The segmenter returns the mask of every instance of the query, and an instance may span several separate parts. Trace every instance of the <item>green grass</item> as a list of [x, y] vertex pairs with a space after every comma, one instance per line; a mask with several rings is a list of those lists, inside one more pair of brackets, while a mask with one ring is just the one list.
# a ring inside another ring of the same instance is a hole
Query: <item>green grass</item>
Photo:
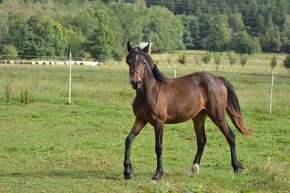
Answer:
[[[231, 80], [239, 97], [246, 124], [255, 131], [249, 138], [237, 133], [237, 130], [233, 129], [237, 134], [236, 141], [238, 159], [244, 164], [245, 172], [234, 176], [230, 163], [230, 155], [229, 146], [219, 130], [208, 119], [206, 123], [206, 130], [208, 141], [202, 158], [200, 174], [189, 176], [187, 171], [191, 166], [196, 150], [196, 141], [191, 121], [174, 125], [166, 125], [164, 135], [163, 165], [165, 174], [161, 182], [152, 182], [151, 178], [154, 173], [156, 165], [156, 158], [154, 148], [154, 134], [152, 126], [146, 126], [138, 137], [133, 142], [131, 154], [131, 159], [134, 169], [134, 178], [126, 182], [123, 177], [124, 141], [132, 126], [134, 118], [131, 108], [131, 104], [135, 94], [128, 81], [128, 69], [125, 65], [95, 67], [73, 66], [73, 103], [68, 106], [68, 66], [36, 66], [0, 65], [0, 192], [290, 192], [289, 179], [290, 147], [290, 80], [284, 77], [277, 77], [275, 81], [273, 115], [268, 115], [268, 108], [271, 78], [267, 76], [254, 76], [243, 74], [217, 73]], [[21, 103], [21, 90], [27, 90], [28, 104]], [[173, 76], [172, 69], [168, 69], [165, 65], [160, 65], [161, 70], [169, 76]], [[178, 76], [189, 73], [188, 67], [179, 69]]]

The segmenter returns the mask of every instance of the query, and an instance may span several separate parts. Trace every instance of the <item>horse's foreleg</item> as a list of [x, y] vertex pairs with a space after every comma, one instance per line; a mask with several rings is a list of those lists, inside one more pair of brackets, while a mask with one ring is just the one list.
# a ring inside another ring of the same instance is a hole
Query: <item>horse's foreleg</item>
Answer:
[[131, 144], [134, 138], [138, 135], [141, 130], [141, 129], [147, 124], [143, 122], [137, 119], [136, 119], [133, 127], [130, 133], [129, 134], [126, 138], [125, 143], [125, 150], [124, 167], [124, 178], [127, 179], [131, 179], [133, 175], [132, 167], [130, 159], [130, 150]]
[[162, 159], [162, 152], [163, 134], [163, 122], [159, 124], [158, 124], [154, 127], [155, 131], [155, 140], [156, 144], [155, 146], [155, 150], [157, 157], [157, 166], [155, 175], [152, 178], [152, 180], [159, 180], [161, 179], [163, 174]]

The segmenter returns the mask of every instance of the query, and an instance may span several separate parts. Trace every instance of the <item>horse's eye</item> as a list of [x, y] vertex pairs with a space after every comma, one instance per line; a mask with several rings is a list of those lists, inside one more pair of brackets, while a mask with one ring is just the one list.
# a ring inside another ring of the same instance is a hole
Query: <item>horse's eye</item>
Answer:
[[131, 64], [132, 60], [130, 59], [129, 58], [126, 62], [129, 64]]

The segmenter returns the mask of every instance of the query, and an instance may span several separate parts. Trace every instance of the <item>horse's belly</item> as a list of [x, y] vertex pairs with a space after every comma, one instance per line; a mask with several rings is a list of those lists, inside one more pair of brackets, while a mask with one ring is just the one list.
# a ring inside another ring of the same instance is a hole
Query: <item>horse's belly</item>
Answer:
[[170, 118], [166, 119], [165, 124], [172, 124], [181, 123], [186, 121], [192, 118], [190, 117], [184, 117], [180, 118]]
[[165, 121], [166, 124], [171, 124], [184, 122], [195, 117], [195, 115], [199, 113], [200, 109], [194, 111], [193, 110], [186, 112], [187, 111], [171, 113], [167, 114], [167, 117]]

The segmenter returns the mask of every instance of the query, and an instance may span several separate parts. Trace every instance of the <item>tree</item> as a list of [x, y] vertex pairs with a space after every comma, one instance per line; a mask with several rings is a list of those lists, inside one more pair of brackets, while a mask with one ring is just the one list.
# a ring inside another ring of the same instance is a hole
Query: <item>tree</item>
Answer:
[[54, 20], [48, 17], [42, 16], [39, 17], [35, 16], [36, 17], [32, 17], [28, 20], [28, 24], [31, 31], [29, 32], [33, 34], [32, 41], [33, 43], [32, 52], [39, 56], [63, 56], [66, 48], [67, 48], [67, 40], [64, 35], [62, 25]]
[[283, 63], [284, 67], [288, 70], [288, 77], [290, 77], [289, 75], [290, 63], [290, 55], [287, 55], [285, 59], [284, 58]]
[[71, 51], [72, 56], [75, 57], [83, 57], [85, 51], [84, 50], [85, 37], [82, 33], [80, 29], [68, 28], [66, 29], [65, 30], [65, 36], [67, 40], [68, 44], [67, 45], [67, 52]]
[[243, 10], [243, 16], [245, 25], [251, 30], [249, 31], [251, 35], [257, 35], [257, 31], [259, 31], [256, 29], [258, 25], [257, 26], [258, 20], [258, 14], [259, 8], [256, 0], [248, 0], [245, 10]]
[[20, 18], [15, 20], [15, 22], [11, 25], [9, 29], [8, 42], [16, 47], [20, 55], [41, 56], [63, 56], [65, 50], [67, 46], [67, 41], [63, 33], [62, 25], [55, 21], [50, 18], [43, 16], [33, 16], [27, 20]]
[[14, 20], [14, 21], [9, 27], [8, 35], [7, 40], [8, 41], [7, 43], [12, 45], [16, 47], [19, 55], [23, 55], [32, 54], [31, 50], [33, 46], [32, 41], [32, 35], [30, 32], [28, 24], [27, 26], [27, 21], [23, 18], [18, 18]]
[[277, 63], [277, 59], [276, 56], [273, 56], [271, 59], [270, 65], [272, 69], [276, 67]]
[[236, 57], [231, 54], [228, 56], [228, 58], [230, 65], [234, 65], [236, 63], [237, 59]]
[[[124, 55], [125, 55], [126, 51], [127, 50], [123, 49], [124, 46], [128, 40], [132, 42], [140, 44], [139, 43], [144, 40], [143, 39], [143, 29], [146, 22], [142, 22], [144, 19], [140, 13], [144, 12], [146, 9], [146, 7], [127, 3], [126, 4], [122, 3], [124, 4], [112, 4], [109, 6], [110, 12], [111, 13], [117, 17], [112, 16], [111, 19], [111, 26], [114, 26], [112, 31], [115, 38], [115, 43], [113, 47], [112, 54], [112, 56], [114, 59], [119, 61], [122, 60]], [[138, 3], [137, 0], [136, 3]]]
[[220, 64], [221, 60], [221, 55], [217, 54], [215, 54], [214, 57], [214, 62], [216, 65], [216, 72], [217, 72], [219, 64]]
[[182, 22], [184, 27], [183, 36], [183, 41], [186, 48], [187, 49], [194, 49], [198, 48], [197, 42], [198, 44], [199, 40], [199, 22], [197, 17], [190, 15], [182, 15], [178, 17], [180, 18]]
[[251, 37], [246, 31], [243, 31], [236, 33], [234, 37], [233, 45], [233, 49], [234, 49], [236, 53], [241, 54], [251, 54], [262, 51], [261, 50], [260, 45], [258, 39], [255, 37]]
[[286, 53], [290, 53], [290, 15], [286, 15], [285, 22], [283, 25], [282, 30], [280, 35], [281, 37], [282, 47], [282, 51]]
[[152, 50], [155, 51], [159, 52], [163, 52], [178, 49], [182, 49], [184, 46], [183, 41], [182, 43], [183, 27], [181, 21], [171, 12], [167, 9], [163, 7], [159, 7], [155, 6], [151, 7], [146, 10], [146, 18], [150, 18], [150, 19], [146, 24], [144, 28], [144, 40], [148, 42], [152, 42], [153, 44]]
[[105, 60], [111, 58], [112, 50], [113, 47], [115, 42], [115, 38], [113, 34], [113, 32], [110, 26], [110, 20], [111, 22], [109, 11], [107, 7], [103, 6], [101, 6], [95, 11], [95, 15], [98, 20], [98, 23], [97, 23], [95, 28], [92, 33], [89, 36], [86, 43], [87, 49], [90, 53], [93, 58], [100, 60]]
[[260, 53], [261, 51], [261, 47], [259, 41], [259, 39], [255, 36], [254, 36], [250, 38], [249, 47], [248, 55], [249, 54]]
[[245, 26], [242, 18], [242, 14], [240, 13], [233, 13], [233, 14], [229, 16], [229, 24], [230, 28], [234, 31], [233, 32], [243, 31], [245, 28]]
[[185, 54], [182, 54], [182, 55], [178, 57], [178, 62], [183, 65], [187, 64], [186, 63], [186, 58]]
[[2, 54], [4, 59], [16, 59], [18, 55], [18, 53], [17, 49], [14, 45], [8, 44], [6, 45], [4, 45], [2, 50]]
[[281, 49], [281, 44], [280, 34], [278, 30], [278, 28], [272, 21], [272, 17], [270, 13], [269, 15], [268, 24], [264, 33], [261, 38], [261, 43], [263, 51], [270, 52], [279, 52]]
[[242, 66], [243, 68], [247, 62], [247, 56], [245, 55], [241, 55], [240, 58], [240, 63]]
[[208, 38], [211, 36], [214, 26], [214, 17], [212, 15], [206, 14], [204, 14], [199, 17], [199, 27], [200, 41], [198, 43], [198, 49], [207, 49]]
[[213, 25], [209, 35], [206, 39], [205, 41], [206, 43], [206, 48], [211, 51], [223, 51], [228, 50], [228, 45], [230, 37], [230, 32], [227, 20], [228, 19], [224, 16], [216, 16], [213, 21]]
[[208, 64], [210, 62], [211, 56], [210, 52], [206, 52], [204, 56], [203, 54], [202, 61], [205, 63], [203, 64]]

